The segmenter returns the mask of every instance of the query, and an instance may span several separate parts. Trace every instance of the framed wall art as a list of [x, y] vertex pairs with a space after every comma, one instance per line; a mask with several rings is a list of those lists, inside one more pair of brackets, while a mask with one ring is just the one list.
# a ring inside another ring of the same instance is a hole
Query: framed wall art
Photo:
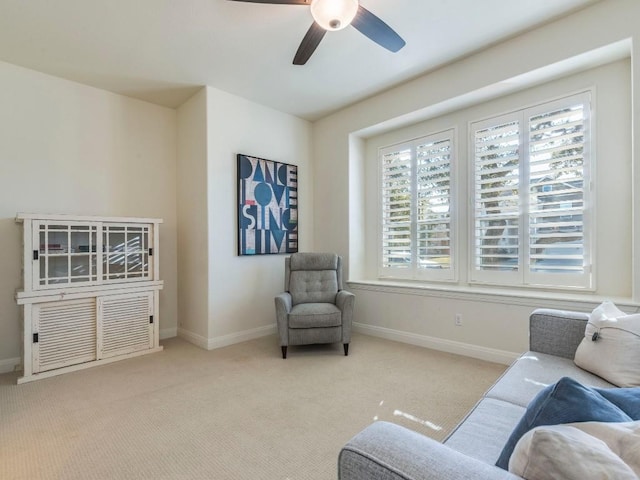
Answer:
[[293, 253], [298, 252], [298, 167], [294, 165], [238, 154], [237, 159], [237, 179], [238, 255], [251, 255]]

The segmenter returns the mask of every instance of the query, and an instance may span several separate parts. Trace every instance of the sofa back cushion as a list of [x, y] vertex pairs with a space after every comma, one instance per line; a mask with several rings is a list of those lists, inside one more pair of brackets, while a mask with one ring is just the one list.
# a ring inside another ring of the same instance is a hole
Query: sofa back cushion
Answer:
[[529, 328], [530, 350], [573, 360], [577, 348], [584, 336], [585, 327], [589, 318], [589, 313], [563, 311], [552, 309], [537, 309], [530, 315]]

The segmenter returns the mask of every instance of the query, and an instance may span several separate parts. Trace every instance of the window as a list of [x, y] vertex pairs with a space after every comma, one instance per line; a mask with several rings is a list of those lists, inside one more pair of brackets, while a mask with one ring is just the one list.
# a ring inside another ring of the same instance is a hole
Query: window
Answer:
[[591, 152], [590, 147], [590, 93], [584, 93], [498, 117], [471, 124], [473, 209], [471, 281], [511, 285], [530, 285], [593, 288], [590, 245], [591, 226], [590, 189]]
[[379, 155], [381, 169], [381, 227], [379, 275], [383, 277], [441, 280], [453, 280], [455, 276], [453, 231], [455, 231], [451, 214], [453, 193], [452, 176], [454, 130], [450, 130], [382, 149]]
[[[592, 255], [593, 210], [591, 183], [592, 159], [591, 148], [591, 92], [586, 92], [469, 124], [469, 161], [462, 164], [469, 182], [459, 188], [455, 183], [455, 128], [380, 149], [379, 156], [381, 193], [378, 262], [378, 277], [438, 281], [456, 281], [458, 277], [456, 265], [460, 263], [455, 240], [460, 237], [469, 247], [468, 254], [469, 270], [460, 276], [463, 283], [537, 287], [594, 289]], [[454, 214], [457, 204], [469, 206], [461, 211], [468, 216], [468, 227], [458, 231]]]

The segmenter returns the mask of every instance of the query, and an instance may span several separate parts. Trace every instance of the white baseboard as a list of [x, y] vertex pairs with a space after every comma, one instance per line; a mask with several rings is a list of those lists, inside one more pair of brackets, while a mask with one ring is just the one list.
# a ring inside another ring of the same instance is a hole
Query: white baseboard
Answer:
[[506, 365], [510, 365], [521, 354], [512, 352], [505, 351], [439, 338], [426, 336], [397, 330], [354, 322], [354, 331], [369, 335], [400, 342], [432, 349], [461, 355]]
[[275, 324], [234, 333], [218, 337], [208, 338], [181, 328], [177, 329], [177, 336], [186, 340], [203, 349], [211, 350], [235, 344], [276, 333], [276, 327]]
[[16, 358], [11, 358], [0, 360], [0, 374], [12, 372], [16, 371], [16, 367], [20, 368], [21, 363], [21, 359], [18, 357], [14, 357]]
[[182, 328], [177, 328], [177, 336], [203, 349], [207, 349], [208, 343], [208, 339], [205, 337]]
[[160, 339], [164, 339], [176, 337], [178, 334], [178, 329], [177, 327], [174, 327], [170, 328], [160, 329], [159, 336]]
[[209, 339], [208, 344], [208, 350], [215, 349], [258, 338], [276, 333], [276, 325], [274, 324], [239, 332]]

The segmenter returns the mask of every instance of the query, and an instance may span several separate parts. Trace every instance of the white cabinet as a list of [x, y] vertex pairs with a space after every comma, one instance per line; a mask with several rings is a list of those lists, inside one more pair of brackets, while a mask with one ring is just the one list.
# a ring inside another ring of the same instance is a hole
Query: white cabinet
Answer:
[[24, 223], [23, 289], [17, 292], [16, 301], [24, 308], [23, 365], [24, 375], [17, 381], [21, 383], [130, 357], [163, 350], [159, 343], [159, 292], [164, 284], [159, 278], [159, 258], [158, 230], [162, 220], [156, 219], [97, 217], [75, 217], [64, 215], [17, 214], [16, 221]]

